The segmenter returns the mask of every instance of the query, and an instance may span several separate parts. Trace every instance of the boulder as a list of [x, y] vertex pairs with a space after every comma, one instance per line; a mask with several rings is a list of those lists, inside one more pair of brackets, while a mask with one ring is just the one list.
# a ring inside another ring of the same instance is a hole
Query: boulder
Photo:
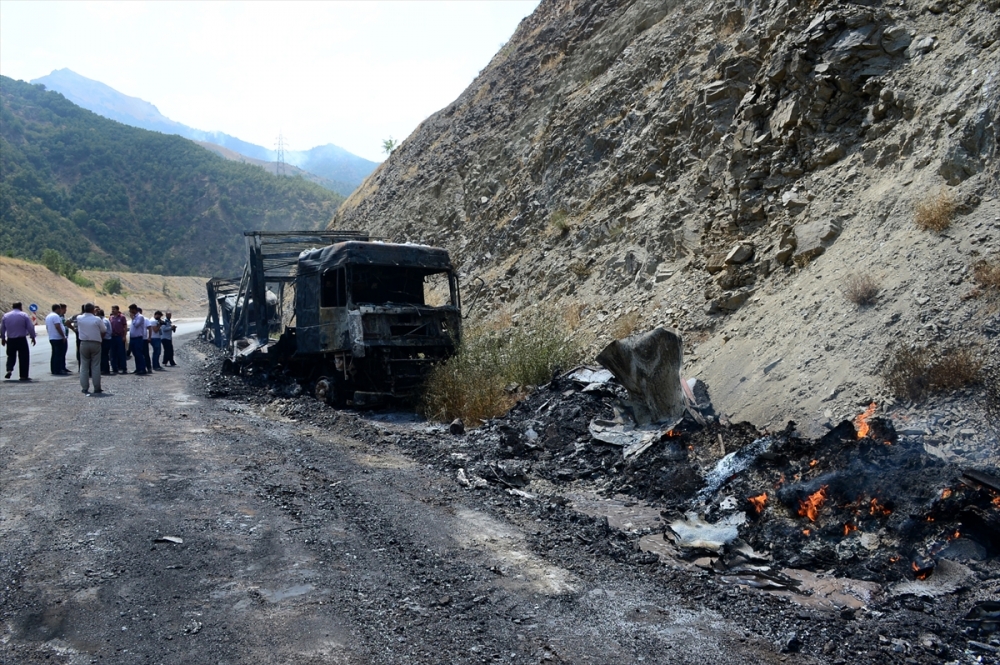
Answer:
[[739, 265], [747, 262], [753, 257], [754, 251], [753, 245], [748, 243], [741, 243], [732, 248], [725, 257], [724, 262], [727, 265]]

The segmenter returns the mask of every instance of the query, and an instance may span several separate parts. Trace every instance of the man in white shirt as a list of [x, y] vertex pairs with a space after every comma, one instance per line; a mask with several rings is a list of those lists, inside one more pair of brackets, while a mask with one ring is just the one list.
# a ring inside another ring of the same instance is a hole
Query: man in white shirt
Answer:
[[101, 364], [102, 341], [106, 331], [106, 326], [103, 320], [94, 314], [95, 307], [94, 303], [86, 303], [83, 308], [83, 313], [76, 317], [76, 325], [77, 335], [80, 341], [81, 360], [80, 365], [80, 381], [83, 393], [88, 395], [91, 381], [94, 387], [94, 394], [102, 393], [100, 364]]
[[65, 357], [67, 350], [67, 337], [66, 330], [62, 323], [61, 308], [60, 304], [53, 304], [51, 313], [47, 315], [45, 320], [47, 332], [52, 351], [50, 362], [50, 370], [53, 375], [65, 375], [69, 373], [65, 365]]
[[151, 352], [152, 368], [155, 371], [163, 371], [160, 362], [160, 358], [162, 346], [161, 332], [162, 318], [162, 312], [156, 310], [153, 320], [147, 320], [147, 336], [152, 348]]
[[129, 306], [128, 310], [132, 320], [129, 330], [129, 350], [131, 351], [136, 367], [134, 373], [138, 375], [144, 375], [148, 373], [145, 358], [146, 321], [140, 312], [138, 306], [134, 303]]

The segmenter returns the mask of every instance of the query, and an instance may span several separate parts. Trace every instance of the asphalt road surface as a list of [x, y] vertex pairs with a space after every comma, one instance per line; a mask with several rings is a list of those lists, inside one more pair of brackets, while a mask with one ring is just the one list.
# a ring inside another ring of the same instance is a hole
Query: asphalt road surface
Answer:
[[594, 554], [561, 562], [528, 545], [528, 534], [542, 526], [532, 516], [515, 522], [490, 509], [490, 494], [458, 487], [452, 475], [416, 463], [390, 445], [367, 443], [232, 400], [201, 397], [203, 355], [178, 338], [178, 367], [150, 376], [105, 377], [103, 396], [85, 396], [74, 381], [6, 382], [0, 388], [0, 663], [637, 663], [767, 663], [785, 660], [773, 644], [754, 637], [735, 621], [643, 573], [638, 565], [616, 565]]

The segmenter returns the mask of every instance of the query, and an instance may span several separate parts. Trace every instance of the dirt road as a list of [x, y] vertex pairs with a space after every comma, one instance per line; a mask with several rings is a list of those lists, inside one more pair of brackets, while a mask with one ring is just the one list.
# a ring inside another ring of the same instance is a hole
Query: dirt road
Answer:
[[784, 660], [773, 644], [753, 637], [734, 621], [644, 574], [641, 566], [619, 565], [596, 553], [555, 561], [531, 546], [531, 537], [547, 527], [531, 515], [512, 521], [490, 510], [490, 493], [461, 489], [451, 476], [418, 464], [386, 445], [373, 445], [262, 412], [238, 402], [200, 398], [199, 351], [181, 342], [178, 368], [149, 377], [107, 377], [104, 396], [83, 396], [74, 381], [3, 385], [0, 443], [0, 660], [4, 663], [589, 663], [763, 663]]

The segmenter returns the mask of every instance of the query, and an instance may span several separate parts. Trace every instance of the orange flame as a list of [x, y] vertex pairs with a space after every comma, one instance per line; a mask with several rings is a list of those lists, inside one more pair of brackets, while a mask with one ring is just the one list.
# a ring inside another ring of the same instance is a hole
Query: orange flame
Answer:
[[918, 580], [925, 580], [930, 576], [931, 572], [930, 570], [926, 570], [922, 571], [916, 562], [912, 562], [911, 567], [915, 575]]
[[855, 525], [850, 523], [845, 523], [843, 527], [843, 535], [846, 537], [852, 532], [857, 530], [859, 528]]
[[941, 493], [941, 497], [940, 497], [942, 500], [947, 499], [952, 496], [953, 492], [953, 490], [949, 488], [944, 488]]
[[818, 464], [818, 460], [814, 459], [810, 461], [809, 465], [810, 467], [814, 467]]
[[816, 492], [811, 495], [805, 500], [800, 502], [798, 513], [799, 517], [807, 517], [810, 521], [815, 522], [820, 508], [824, 503], [826, 499], [826, 493], [827, 487], [825, 484]]
[[669, 438], [674, 438], [683, 436], [680, 433], [676, 432], [672, 429], [670, 429], [666, 432], [666, 436]]
[[935, 520], [935, 518], [931, 516], [928, 516], [926, 519], [927, 522], [934, 522]]
[[998, 508], [1000, 508], [1000, 496], [999, 496], [992, 498], [992, 504]]
[[767, 494], [766, 492], [757, 496], [749, 497], [748, 500], [754, 507], [758, 515], [762, 513], [766, 505], [767, 501]]
[[776, 489], [781, 487], [785, 482], [786, 481], [784, 473], [781, 473], [780, 477], [778, 481], [775, 485]]
[[878, 499], [873, 497], [870, 501], [869, 513], [873, 516], [885, 516], [889, 515], [893, 512], [878, 501]]
[[803, 529], [802, 532], [805, 536], [810, 536], [811, 534], [811, 530], [809, 529]]
[[892, 563], [896, 563], [900, 560], [900, 556], [896, 555], [895, 556], [891, 556], [889, 560], [891, 564]]
[[870, 427], [868, 424], [868, 420], [873, 416], [877, 406], [875, 402], [872, 402], [864, 413], [858, 415], [855, 420], [854, 424], [857, 430], [857, 437], [861, 439], [865, 438], [870, 431]]

